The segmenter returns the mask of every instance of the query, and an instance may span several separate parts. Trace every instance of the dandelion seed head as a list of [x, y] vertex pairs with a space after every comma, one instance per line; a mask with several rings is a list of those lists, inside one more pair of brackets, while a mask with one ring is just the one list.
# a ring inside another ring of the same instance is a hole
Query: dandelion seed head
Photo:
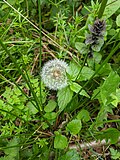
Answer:
[[53, 59], [55, 60], [51, 60], [45, 63], [42, 69], [41, 76], [42, 80], [46, 86], [50, 89], [55, 90], [61, 89], [67, 86], [68, 84], [68, 80], [66, 74], [66, 70], [68, 66], [66, 62], [62, 61], [63, 60]]

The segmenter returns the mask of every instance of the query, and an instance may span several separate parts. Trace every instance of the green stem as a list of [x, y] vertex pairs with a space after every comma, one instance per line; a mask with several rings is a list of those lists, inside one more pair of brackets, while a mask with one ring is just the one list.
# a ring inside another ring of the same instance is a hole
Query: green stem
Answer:
[[108, 0], [102, 0], [100, 8], [98, 12], [98, 18], [100, 19], [101, 18], [103, 14]]
[[[39, 24], [40, 32], [39, 30], [40, 42], [40, 48], [39, 61], [39, 66], [41, 72], [41, 68], [42, 56], [42, 33], [41, 35], [42, 30], [41, 19], [41, 7], [40, 0], [38, 0], [38, 4], [39, 18]], [[41, 81], [41, 75], [40, 77], [40, 81], [39, 85], [40, 91], [40, 97], [41, 109], [42, 111], [42, 93], [41, 86], [42, 88]]]

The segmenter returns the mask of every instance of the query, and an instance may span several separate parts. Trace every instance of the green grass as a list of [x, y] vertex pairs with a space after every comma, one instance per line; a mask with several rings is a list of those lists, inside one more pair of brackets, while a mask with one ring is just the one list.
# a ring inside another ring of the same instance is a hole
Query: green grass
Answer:
[[[88, 156], [87, 147], [81, 148], [81, 146], [93, 141], [106, 140], [106, 144], [104, 146], [104, 150], [101, 149], [101, 153], [98, 152], [97, 147], [89, 147], [89, 159], [102, 159], [111, 158], [116, 159], [120, 157], [119, 154], [120, 122], [119, 118], [120, 106], [119, 107], [120, 99], [120, 69], [119, 65], [120, 57], [119, 55], [120, 41], [119, 27], [116, 19], [120, 12], [117, 2], [103, 1], [101, 3], [92, 1], [81, 2], [71, 1], [50, 1], [46, 0], [40, 1], [13, 1], [11, 2], [3, 0], [0, 4], [1, 5], [0, 14], [0, 21], [1, 25], [0, 32], [0, 134], [0, 160], [5, 160], [9, 159], [18, 160], [30, 160], [53, 159], [57, 160], [72, 159], [78, 160], [83, 159]], [[66, 73], [68, 80], [68, 86], [59, 90], [50, 90], [44, 83], [41, 78], [41, 72], [45, 63], [55, 58], [66, 62], [68, 66]], [[106, 30], [99, 35], [95, 35], [89, 28], [89, 25], [93, 26], [97, 17], [100, 19], [105, 19], [106, 25]], [[85, 44], [88, 35], [99, 38], [94, 47], [93, 43]], [[108, 6], [111, 11], [111, 16], [107, 16]], [[71, 148], [73, 144], [78, 150]], [[107, 14], [106, 19], [103, 16]]]

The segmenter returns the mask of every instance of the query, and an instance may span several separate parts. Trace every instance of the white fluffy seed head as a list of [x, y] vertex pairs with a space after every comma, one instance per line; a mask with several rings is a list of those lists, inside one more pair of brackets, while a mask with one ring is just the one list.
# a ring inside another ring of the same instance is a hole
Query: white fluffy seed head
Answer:
[[66, 70], [68, 66], [66, 62], [62, 61], [63, 60], [53, 59], [55, 60], [51, 60], [44, 64], [44, 65], [42, 69], [41, 76], [42, 80], [46, 86], [50, 89], [55, 90], [61, 89], [67, 86], [68, 84], [68, 80], [66, 74]]

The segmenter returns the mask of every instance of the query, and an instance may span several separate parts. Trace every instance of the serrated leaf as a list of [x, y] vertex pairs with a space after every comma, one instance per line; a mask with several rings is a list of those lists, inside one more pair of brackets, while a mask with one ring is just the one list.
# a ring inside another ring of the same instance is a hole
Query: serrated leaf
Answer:
[[66, 130], [68, 131], [73, 135], [75, 135], [79, 133], [82, 127], [82, 125], [81, 120], [75, 119], [73, 120], [67, 124]]
[[80, 42], [76, 42], [75, 45], [76, 49], [82, 54], [84, 54], [88, 53], [88, 49], [86, 45], [85, 44]]
[[[74, 82], [72, 82], [70, 86], [70, 89], [76, 93], [78, 93], [81, 89], [83, 87], [78, 84]], [[79, 94], [81, 95], [89, 98], [90, 97], [85, 90], [82, 90]]]
[[120, 1], [118, 0], [108, 0], [107, 5], [106, 7], [102, 18], [108, 19], [110, 17], [120, 8]]
[[77, 115], [77, 119], [82, 120], [84, 121], [82, 122], [88, 122], [90, 120], [90, 116], [88, 111], [84, 109], [82, 109]]
[[[99, 71], [98, 74], [101, 74], [99, 75], [104, 76], [109, 75], [109, 74], [112, 70], [111, 65], [108, 63], [107, 63], [104, 65], [103, 66]], [[95, 70], [97, 70], [100, 66], [100, 64], [96, 64], [95, 66]]]
[[54, 100], [49, 100], [47, 105], [45, 106], [44, 111], [47, 112], [52, 112], [55, 108], [57, 104]]
[[101, 135], [96, 136], [101, 140], [105, 139], [107, 142], [110, 141], [110, 144], [116, 144], [118, 140], [120, 135], [120, 131], [119, 131], [115, 128], [109, 128], [107, 129], [103, 131], [101, 131], [103, 132], [99, 134]]
[[112, 71], [107, 78], [103, 84], [100, 89], [100, 93], [101, 97], [103, 103], [106, 104], [108, 98], [110, 98], [110, 96], [112, 93], [116, 93], [116, 90], [120, 82], [120, 78], [117, 73], [116, 73]]
[[94, 73], [94, 72], [91, 68], [84, 66], [82, 69], [82, 70], [78, 78], [80, 81], [84, 81], [89, 80]]
[[73, 91], [71, 90], [69, 86], [66, 87], [58, 91], [57, 95], [58, 99], [58, 105], [60, 110], [62, 111], [67, 105], [71, 100], [73, 95]]
[[67, 138], [63, 135], [56, 135], [54, 141], [54, 148], [61, 149], [63, 149], [67, 147], [68, 146], [68, 142]]
[[78, 66], [79, 65], [73, 62], [72, 61], [67, 69], [67, 73], [69, 74], [71, 80], [75, 80], [79, 73], [80, 73], [80, 68], [82, 67]]

